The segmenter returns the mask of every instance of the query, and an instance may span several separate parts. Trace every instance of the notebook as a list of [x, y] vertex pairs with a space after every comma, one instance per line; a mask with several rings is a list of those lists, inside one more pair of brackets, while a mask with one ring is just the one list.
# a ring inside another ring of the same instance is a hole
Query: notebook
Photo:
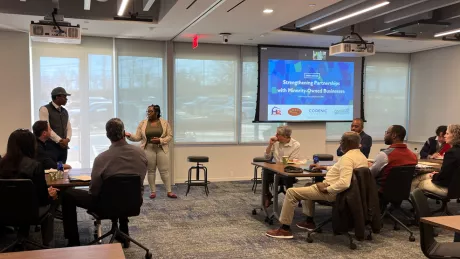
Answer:
[[69, 180], [72, 181], [89, 181], [91, 180], [91, 176], [89, 175], [78, 175], [80, 176], [75, 176], [69, 177]]

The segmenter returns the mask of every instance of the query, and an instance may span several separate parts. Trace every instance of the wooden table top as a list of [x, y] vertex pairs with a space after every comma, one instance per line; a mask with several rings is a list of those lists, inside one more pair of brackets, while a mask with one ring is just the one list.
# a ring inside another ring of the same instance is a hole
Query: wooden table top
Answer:
[[0, 254], [0, 259], [31, 259], [29, 258], [38, 259], [83, 259], [81, 258], [90, 259], [126, 259], [120, 243], [115, 243], [113, 244], [108, 244], [85, 246], [64, 248], [52, 249], [46, 249], [30, 251], [19, 252], [5, 253]]
[[419, 162], [426, 162], [435, 163], [439, 165], [442, 165], [443, 161], [442, 159], [419, 159], [418, 163]]
[[453, 231], [460, 232], [460, 215], [455, 215], [457, 216], [444, 216], [428, 217], [424, 217], [420, 219], [421, 222], [429, 224], [446, 229]]
[[320, 172], [316, 173], [307, 172], [301, 173], [288, 173], [284, 172], [284, 168], [287, 166], [304, 167], [308, 165], [301, 165], [291, 164], [285, 165], [282, 163], [278, 163], [274, 164], [263, 162], [253, 162], [250, 164], [257, 166], [273, 171], [277, 173], [285, 176], [296, 177], [308, 177], [325, 176], [325, 173]]
[[52, 181], [50, 180], [50, 176], [49, 174], [45, 174], [45, 178], [48, 186], [52, 186], [57, 188], [61, 187], [68, 187], [85, 186], [89, 186], [90, 182], [88, 181], [72, 181], [72, 183], [69, 179], [69, 176], [87, 175], [91, 175], [91, 169], [71, 169], [67, 172], [64, 172], [64, 176], [63, 179], [59, 179]]

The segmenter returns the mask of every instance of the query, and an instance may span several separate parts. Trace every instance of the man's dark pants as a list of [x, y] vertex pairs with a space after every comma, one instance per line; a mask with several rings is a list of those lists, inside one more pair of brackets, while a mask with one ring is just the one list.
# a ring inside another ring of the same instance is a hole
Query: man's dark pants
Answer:
[[[65, 238], [69, 240], [69, 245], [80, 245], [77, 221], [77, 207], [89, 210], [94, 210], [97, 206], [97, 198], [89, 194], [89, 192], [85, 190], [77, 189], [69, 189], [64, 192], [62, 202], [62, 210], [63, 216], [64, 234]], [[125, 234], [129, 235], [128, 226], [128, 218], [119, 218], [120, 230]]]

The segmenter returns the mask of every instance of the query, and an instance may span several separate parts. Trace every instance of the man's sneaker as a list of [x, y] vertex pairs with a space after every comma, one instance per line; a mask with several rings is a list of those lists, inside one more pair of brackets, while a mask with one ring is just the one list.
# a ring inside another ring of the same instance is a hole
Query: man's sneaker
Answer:
[[301, 222], [300, 222], [296, 224], [296, 226], [302, 229], [305, 229], [309, 231], [313, 231], [316, 227], [315, 223], [314, 222], [310, 222], [305, 221]]
[[266, 232], [266, 235], [270, 237], [284, 239], [292, 239], [293, 237], [292, 233], [289, 231], [285, 230], [281, 228], [276, 229], [270, 230]]

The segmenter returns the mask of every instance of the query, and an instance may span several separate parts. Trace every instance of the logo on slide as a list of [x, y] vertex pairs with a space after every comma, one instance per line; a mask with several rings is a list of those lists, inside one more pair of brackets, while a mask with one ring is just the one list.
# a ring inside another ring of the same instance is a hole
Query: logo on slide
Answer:
[[350, 108], [346, 108], [342, 109], [335, 109], [334, 112], [335, 115], [340, 115], [349, 114], [350, 110]]
[[281, 115], [281, 109], [275, 106], [275, 107], [272, 108], [271, 115]]
[[299, 116], [302, 112], [303, 111], [299, 108], [292, 108], [288, 110], [288, 114], [292, 116]]
[[327, 113], [327, 109], [309, 109], [309, 113], [312, 114], [316, 115], [325, 114]]

